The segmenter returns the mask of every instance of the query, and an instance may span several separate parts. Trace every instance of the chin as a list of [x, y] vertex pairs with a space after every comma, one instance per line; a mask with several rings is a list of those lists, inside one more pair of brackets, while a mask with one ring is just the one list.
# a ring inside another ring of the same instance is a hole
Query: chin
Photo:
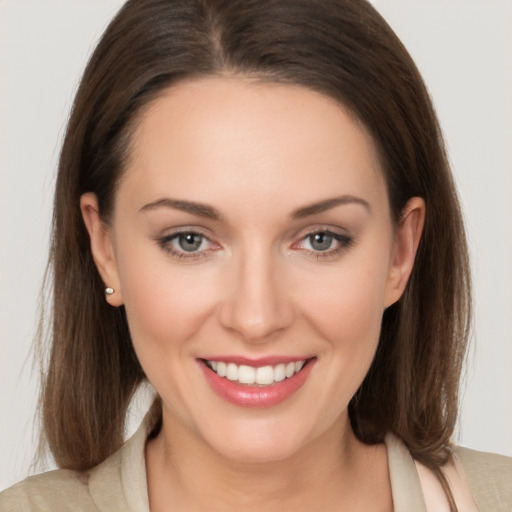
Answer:
[[237, 421], [228, 426], [220, 427], [214, 431], [210, 430], [205, 432], [202, 439], [212, 450], [222, 457], [233, 462], [260, 464], [284, 461], [297, 455], [308, 447], [316, 437], [321, 437], [321, 433], [308, 428], [303, 422], [293, 421], [279, 421], [274, 418], [252, 418], [251, 420]]
[[288, 460], [298, 453], [302, 447], [302, 443], [296, 443], [292, 442], [283, 435], [281, 440], [280, 438], [268, 439], [261, 439], [261, 436], [256, 437], [241, 436], [228, 444], [224, 444], [214, 447], [219, 455], [226, 459], [237, 463], [246, 464], [260, 464], [273, 463]]

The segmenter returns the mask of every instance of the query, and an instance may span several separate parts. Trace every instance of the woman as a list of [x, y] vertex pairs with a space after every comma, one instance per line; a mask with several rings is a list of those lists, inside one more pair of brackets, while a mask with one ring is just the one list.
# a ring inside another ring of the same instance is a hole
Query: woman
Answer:
[[[469, 323], [469, 280], [462, 222], [435, 115], [418, 72], [398, 39], [366, 2], [257, 1], [227, 2], [128, 1], [105, 33], [86, 70], [76, 98], [62, 152], [56, 193], [52, 258], [54, 281], [53, 345], [43, 393], [44, 433], [61, 471], [27, 480], [3, 494], [2, 507], [120, 510], [229, 510], [233, 508], [359, 510], [440, 510], [435, 500], [445, 500], [446, 510], [495, 510], [510, 503], [511, 462], [505, 458], [452, 449], [450, 442], [456, 418], [458, 385]], [[148, 378], [158, 396], [139, 433], [121, 448], [126, 408], [137, 386]], [[481, 491], [491, 483], [499, 490], [491, 496]]]

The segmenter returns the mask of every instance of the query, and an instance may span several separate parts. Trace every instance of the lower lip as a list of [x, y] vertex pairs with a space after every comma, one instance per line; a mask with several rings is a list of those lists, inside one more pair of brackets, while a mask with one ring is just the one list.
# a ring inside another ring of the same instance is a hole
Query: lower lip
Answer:
[[207, 381], [211, 387], [220, 397], [233, 404], [242, 407], [260, 408], [271, 407], [281, 403], [287, 399], [297, 391], [304, 383], [308, 377], [314, 364], [315, 359], [310, 359], [301, 370], [293, 376], [282, 381], [269, 386], [261, 387], [240, 384], [236, 381], [231, 381], [226, 378], [219, 376], [207, 366], [201, 359], [199, 363]]

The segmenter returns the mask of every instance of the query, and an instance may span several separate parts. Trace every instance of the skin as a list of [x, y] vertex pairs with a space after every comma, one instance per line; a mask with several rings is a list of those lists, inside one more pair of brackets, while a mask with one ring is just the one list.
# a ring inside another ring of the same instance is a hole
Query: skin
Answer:
[[[374, 144], [364, 127], [334, 100], [301, 87], [259, 83], [238, 77], [216, 77], [180, 83], [164, 92], [141, 116], [133, 140], [131, 156], [116, 195], [113, 216], [109, 225], [100, 220], [96, 198], [91, 192], [82, 197], [81, 206], [96, 264], [105, 283], [116, 291], [105, 299], [113, 306], [124, 304], [136, 353], [146, 374], [163, 401], [163, 426], [158, 436], [147, 444], [146, 459], [151, 509], [208, 510], [393, 510], [385, 446], [365, 446], [355, 438], [348, 420], [347, 406], [367, 372], [376, 351], [383, 310], [399, 299], [410, 275], [423, 224], [425, 206], [421, 198], [411, 198], [398, 225], [392, 223], [385, 183]], [[207, 383], [197, 361], [211, 356], [233, 355], [253, 358], [275, 355], [317, 358], [304, 386], [283, 402], [271, 407], [256, 409], [232, 405], [216, 394]], [[184, 252], [175, 235], [180, 230], [204, 235], [197, 252]], [[311, 233], [328, 231], [339, 236], [326, 251], [312, 243]], [[217, 212], [218, 218], [204, 217], [205, 210], [185, 211], [172, 199], [200, 203]], [[343, 196], [344, 202], [324, 204], [316, 213], [305, 207]]]

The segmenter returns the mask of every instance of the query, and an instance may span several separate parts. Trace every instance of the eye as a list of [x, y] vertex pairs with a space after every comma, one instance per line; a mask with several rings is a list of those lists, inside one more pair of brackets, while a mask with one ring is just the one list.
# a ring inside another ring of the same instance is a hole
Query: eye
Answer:
[[320, 230], [308, 234], [296, 243], [292, 248], [311, 252], [317, 257], [325, 257], [334, 256], [350, 246], [353, 241], [351, 237], [342, 234], [327, 230]]
[[219, 248], [217, 244], [213, 243], [209, 238], [202, 234], [194, 231], [183, 231], [170, 234], [156, 240], [158, 244], [171, 256], [176, 259], [189, 260], [200, 258], [207, 256], [211, 250], [215, 250]]
[[198, 233], [181, 233], [176, 235], [172, 241], [176, 245], [182, 250], [186, 252], [194, 252], [199, 250], [203, 248], [202, 246], [206, 245], [206, 240], [204, 236]]
[[307, 241], [312, 249], [316, 251], [326, 251], [332, 248], [335, 239], [333, 235], [327, 232], [316, 233], [312, 234], [307, 237]]

